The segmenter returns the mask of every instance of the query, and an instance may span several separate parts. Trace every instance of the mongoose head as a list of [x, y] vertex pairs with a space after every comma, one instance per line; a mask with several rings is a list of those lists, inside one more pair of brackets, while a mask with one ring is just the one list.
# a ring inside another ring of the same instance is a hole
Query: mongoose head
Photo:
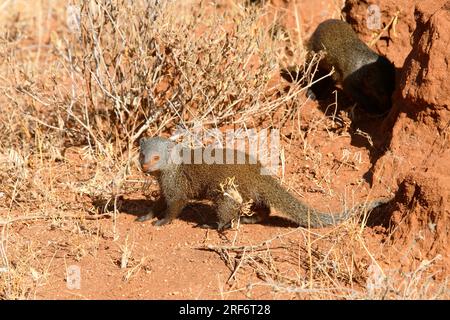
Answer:
[[142, 138], [140, 141], [140, 150], [139, 161], [142, 168], [144, 172], [149, 173], [154, 173], [165, 169], [170, 163], [170, 154], [175, 144], [167, 138], [159, 137], [153, 137], [151, 138]]

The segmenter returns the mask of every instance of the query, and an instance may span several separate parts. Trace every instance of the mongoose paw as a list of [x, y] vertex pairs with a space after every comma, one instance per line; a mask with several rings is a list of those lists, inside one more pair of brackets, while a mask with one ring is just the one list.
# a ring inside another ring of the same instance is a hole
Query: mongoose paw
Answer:
[[198, 224], [196, 227], [204, 229], [217, 229], [217, 226], [213, 224]]
[[154, 216], [153, 212], [150, 213], [142, 216], [141, 216], [135, 219], [135, 221], [140, 222], [145, 222], [143, 221], [151, 220]]
[[166, 218], [162, 218], [164, 219], [157, 220], [153, 222], [153, 225], [156, 226], [161, 226], [171, 223], [172, 219]]
[[240, 222], [243, 224], [253, 224], [258, 223], [262, 221], [262, 218], [259, 216], [256, 215], [252, 216], [241, 216], [240, 218]]
[[217, 225], [218, 225], [217, 227], [218, 231], [223, 231], [232, 227], [231, 222], [218, 222]]

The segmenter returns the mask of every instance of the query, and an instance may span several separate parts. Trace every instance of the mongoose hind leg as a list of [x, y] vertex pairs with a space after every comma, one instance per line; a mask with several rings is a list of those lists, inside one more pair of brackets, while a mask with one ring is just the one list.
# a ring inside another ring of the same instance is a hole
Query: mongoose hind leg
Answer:
[[262, 204], [260, 204], [256, 205], [256, 204], [251, 207], [251, 211], [255, 213], [251, 216], [243, 215], [239, 218], [241, 223], [249, 224], [253, 224], [261, 222], [265, 220], [269, 217], [271, 211], [269, 206]]

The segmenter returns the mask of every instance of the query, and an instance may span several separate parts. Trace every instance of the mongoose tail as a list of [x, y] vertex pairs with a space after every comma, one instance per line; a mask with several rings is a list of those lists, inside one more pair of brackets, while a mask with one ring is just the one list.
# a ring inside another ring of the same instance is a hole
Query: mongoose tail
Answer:
[[[315, 228], [334, 225], [349, 218], [360, 209], [365, 207], [370, 210], [390, 200], [375, 201], [367, 204], [357, 206], [349, 210], [334, 215], [327, 212], [321, 212], [300, 201], [283, 187], [278, 182], [273, 176], [261, 174], [261, 164], [186, 164], [182, 163], [178, 164], [170, 161], [170, 155], [175, 143], [167, 139], [156, 137], [141, 140], [140, 145], [141, 149], [139, 161], [144, 172], [151, 174], [158, 180], [161, 188], [161, 197], [148, 214], [137, 219], [143, 221], [153, 218], [156, 213], [163, 217], [153, 224], [160, 226], [169, 223], [178, 216], [190, 200], [201, 199], [208, 199], [213, 201], [217, 207], [218, 223], [218, 229], [224, 229], [230, 226], [235, 219], [239, 217], [242, 203], [220, 191], [225, 180], [232, 177], [236, 179], [236, 190], [240, 195], [241, 201], [246, 202], [252, 200], [253, 204], [251, 209], [257, 214], [250, 216], [241, 215], [241, 221], [245, 223], [255, 223], [270, 215], [271, 206], [278, 209], [285, 217], [301, 226]], [[194, 150], [190, 150], [191, 156]]]
[[381, 199], [366, 203], [362, 203], [342, 212], [336, 213], [322, 212], [315, 209], [299, 200], [279, 185], [277, 181], [271, 177], [268, 177], [273, 181], [270, 183], [271, 189], [265, 196], [267, 202], [290, 220], [304, 227], [318, 228], [336, 225], [347, 220], [363, 209], [368, 211], [372, 210], [381, 205], [388, 203], [392, 198]]

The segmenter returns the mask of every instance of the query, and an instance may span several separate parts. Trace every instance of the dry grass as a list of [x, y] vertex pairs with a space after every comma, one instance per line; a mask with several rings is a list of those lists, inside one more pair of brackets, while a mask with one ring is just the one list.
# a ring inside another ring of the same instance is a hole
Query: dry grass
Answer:
[[[136, 172], [136, 141], [143, 135], [173, 134], [178, 126], [184, 129], [206, 129], [275, 127], [290, 120], [294, 123], [290, 139], [299, 141], [303, 157], [314, 165], [308, 169], [320, 192], [333, 195], [330, 180], [339, 170], [326, 171], [323, 158], [310, 139], [320, 130], [329, 130], [330, 137], [336, 135], [334, 119], [324, 116], [312, 120], [305, 129], [298, 116], [308, 99], [303, 95], [312, 78], [302, 81], [308, 85], [284, 88], [276, 81], [282, 61], [289, 59], [283, 47], [302, 48], [295, 56], [304, 57], [300, 30], [282, 32], [281, 36], [273, 37], [278, 21], [267, 24], [265, 8], [243, 6], [241, 1], [225, 1], [225, 9], [199, 1], [158, 1], [99, 0], [81, 1], [73, 4], [68, 22], [66, 1], [6, 1], [0, 5], [0, 71], [0, 194], [0, 299], [33, 299], [40, 288], [49, 284], [54, 256], [47, 257], [49, 247], [76, 261], [87, 255], [97, 256], [99, 239], [118, 240], [117, 214], [121, 196], [142, 190], [145, 181]], [[435, 298], [416, 282], [427, 266], [410, 275], [406, 284], [390, 283], [386, 274], [381, 286], [378, 278], [367, 273], [368, 266], [378, 266], [369, 251], [362, 257], [347, 247], [352, 242], [357, 252], [367, 250], [360, 232], [361, 224], [344, 225], [324, 235], [303, 229], [290, 230], [291, 239], [284, 234], [253, 247], [234, 243], [206, 248], [218, 252], [231, 271], [227, 291], [240, 290], [251, 296], [253, 287], [261, 286], [307, 298]], [[146, 266], [147, 257], [133, 258], [135, 240], [130, 244], [127, 237], [119, 247], [118, 260], [125, 282]], [[28, 226], [32, 235], [34, 225], [59, 232], [56, 239], [43, 245], [37, 237], [19, 235], [18, 223]], [[259, 280], [239, 288], [242, 270], [255, 274]], [[357, 166], [360, 160], [357, 155], [345, 154], [338, 165]], [[315, 72], [315, 63], [304, 67], [308, 77]], [[97, 221], [104, 218], [110, 221], [106, 228]], [[80, 8], [80, 23], [76, 24], [78, 12]], [[376, 286], [366, 284], [373, 278]]]
[[222, 295], [238, 291], [250, 298], [258, 297], [260, 287], [273, 292], [274, 297], [288, 295], [301, 299], [446, 299], [448, 295], [448, 278], [439, 283], [434, 280], [435, 273], [429, 271], [440, 258], [439, 256], [430, 261], [425, 261], [415, 270], [405, 273], [395, 269], [382, 268], [372, 254], [367, 249], [365, 239], [356, 231], [361, 225], [354, 221], [350, 221], [324, 234], [301, 228], [284, 233], [255, 245], [203, 245], [197, 249], [216, 252], [230, 270], [230, 275], [226, 282], [228, 290], [223, 290]]

